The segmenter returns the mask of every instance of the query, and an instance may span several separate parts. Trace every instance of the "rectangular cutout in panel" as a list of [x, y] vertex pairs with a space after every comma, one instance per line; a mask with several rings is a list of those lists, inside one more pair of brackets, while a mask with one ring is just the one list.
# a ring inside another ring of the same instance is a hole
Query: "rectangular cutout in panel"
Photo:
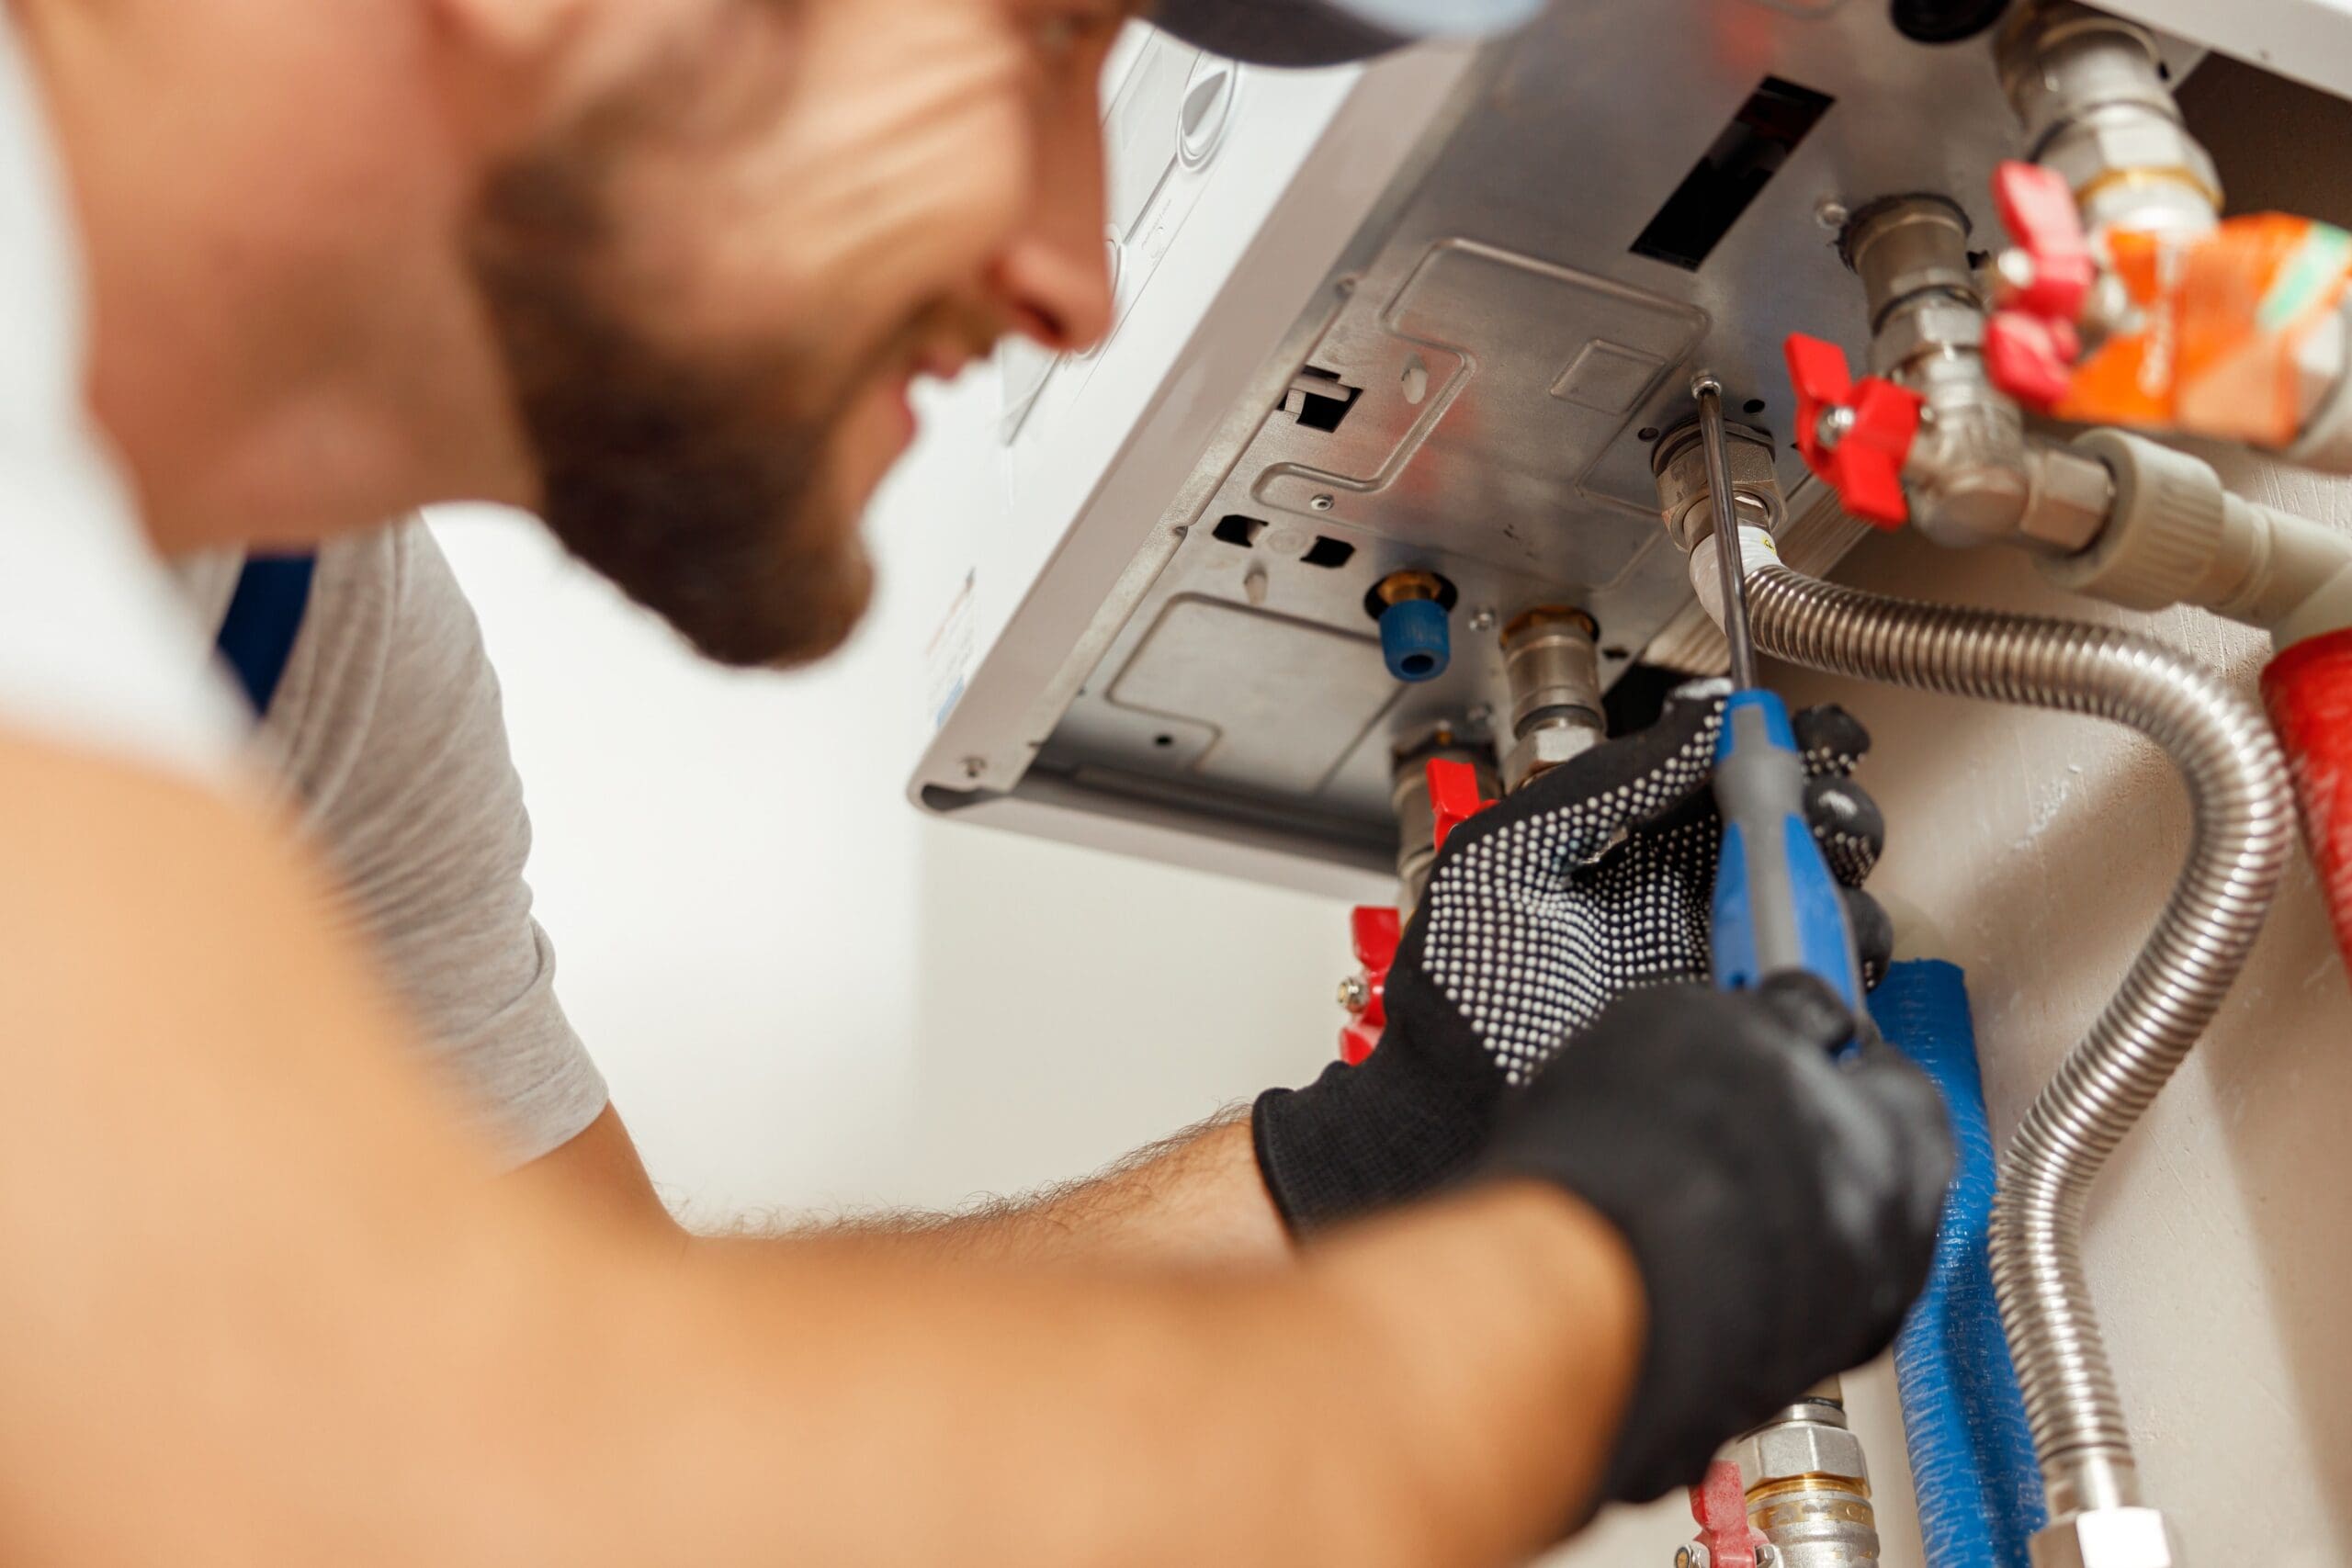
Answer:
[[1694, 272], [1836, 100], [1828, 96], [1780, 78], [1767, 76], [1630, 246], [1634, 253]]
[[1343, 566], [1355, 555], [1355, 547], [1348, 542], [1325, 536], [1317, 536], [1310, 547], [1301, 558], [1306, 565], [1329, 570]]
[[1222, 518], [1214, 529], [1214, 536], [1219, 541], [1246, 548], [1253, 547], [1258, 537], [1267, 526], [1266, 522], [1240, 514], [1227, 514]]
[[1357, 399], [1361, 389], [1341, 382], [1337, 373], [1309, 365], [1294, 379], [1282, 406], [1299, 427], [1324, 433], [1336, 432]]

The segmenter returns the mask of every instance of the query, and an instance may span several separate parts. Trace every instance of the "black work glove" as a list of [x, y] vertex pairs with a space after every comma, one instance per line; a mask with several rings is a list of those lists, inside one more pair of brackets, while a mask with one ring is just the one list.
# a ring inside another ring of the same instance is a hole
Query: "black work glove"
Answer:
[[1511, 1107], [1481, 1168], [1486, 1176], [1538, 1178], [1566, 1188], [1623, 1233], [1645, 1282], [1648, 1326], [1642, 1367], [1600, 1497], [1639, 1502], [1702, 1478], [1715, 1450], [1827, 1376], [1863, 1363], [1885, 1348], [1927, 1276], [1954, 1151], [1939, 1095], [1924, 1073], [1864, 1026], [1865, 1043], [1840, 1061], [1832, 1053], [1855, 1036], [1856, 1021], [1828, 987], [1809, 975], [1779, 974], [1747, 994], [1678, 985], [1633, 992], [1566, 1047]]
[[[1298, 1233], [1419, 1194], [1462, 1174], [1487, 1142], [1509, 1088], [1528, 1081], [1557, 1045], [1631, 987], [1707, 977], [1710, 906], [1722, 831], [1709, 785], [1713, 748], [1728, 682], [1715, 679], [1679, 687], [1650, 729], [1587, 750], [1453, 830], [1435, 863], [1428, 891], [1404, 932], [1385, 986], [1385, 1023], [1378, 1049], [1357, 1067], [1336, 1064], [1305, 1089], [1270, 1091], [1256, 1102], [1253, 1133], [1261, 1174], [1286, 1223]], [[1866, 730], [1841, 708], [1813, 707], [1792, 720], [1810, 773], [1806, 814], [1847, 896], [1867, 985], [1883, 977], [1892, 938], [1886, 916], [1860, 886], [1883, 845], [1883, 822], [1875, 803], [1845, 777], [1870, 744]]]

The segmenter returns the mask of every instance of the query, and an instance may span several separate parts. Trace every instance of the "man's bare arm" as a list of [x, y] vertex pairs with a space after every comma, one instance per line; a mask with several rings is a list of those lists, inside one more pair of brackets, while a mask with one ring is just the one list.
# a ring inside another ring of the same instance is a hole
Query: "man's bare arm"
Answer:
[[[1246, 1111], [1227, 1113], [1136, 1153], [1093, 1177], [1023, 1197], [990, 1201], [956, 1213], [887, 1213], [860, 1216], [815, 1227], [835, 1236], [931, 1251], [943, 1258], [1044, 1260], [1070, 1258], [1179, 1263], [1274, 1260], [1290, 1255], [1290, 1241], [1260, 1176]], [[662, 1201], [617, 1112], [610, 1106], [581, 1134], [516, 1174], [523, 1184], [571, 1189], [615, 1213], [673, 1235], [684, 1234]], [[806, 1235], [805, 1230], [778, 1228], [781, 1235]]]
[[1301, 1268], [1181, 1271], [966, 1263], [840, 1238], [678, 1250], [561, 1190], [496, 1181], [404, 1049], [404, 1026], [321, 911], [323, 882], [249, 815], [175, 784], [43, 749], [0, 741], [11, 897], [0, 901], [0, 1038], [12, 1086], [0, 1109], [0, 1559], [50, 1562], [503, 1563], [519, 1561], [1022, 1564], [1507, 1562], [1541, 1544], [1596, 1477], [1638, 1355], [1642, 1292], [1617, 1233], [1550, 1186], [1495, 1187], [1372, 1224], [1306, 1253]]

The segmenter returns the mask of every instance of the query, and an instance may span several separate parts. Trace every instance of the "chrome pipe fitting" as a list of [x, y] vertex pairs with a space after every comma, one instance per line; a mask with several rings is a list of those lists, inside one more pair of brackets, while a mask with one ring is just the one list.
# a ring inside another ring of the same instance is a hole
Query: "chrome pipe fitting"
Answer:
[[1869, 204], [1852, 216], [1840, 232], [1839, 254], [1864, 286], [1872, 332], [1879, 333], [1897, 308], [1943, 301], [1976, 315], [1984, 302], [1969, 259], [1970, 222], [1959, 205], [1946, 197], [1929, 193], [1890, 197]]
[[1961, 547], [2011, 541], [2044, 556], [2068, 555], [2088, 547], [2107, 520], [2109, 497], [2109, 477], [2094, 457], [2028, 439], [2018, 404], [1993, 386], [1984, 360], [1984, 299], [1970, 263], [1968, 219], [1944, 197], [1921, 195], [1887, 198], [1860, 211], [1840, 237], [1841, 253], [1863, 284], [1872, 323], [1871, 368], [1918, 393], [1923, 400], [1922, 422], [1903, 471], [1915, 526], [1939, 545]]
[[[1664, 526], [1676, 544], [1687, 554], [1716, 530], [1701, 424], [1695, 417], [1665, 432], [1653, 446], [1652, 465]], [[1774, 441], [1767, 432], [1737, 422], [1724, 423], [1726, 457], [1740, 522], [1777, 535], [1784, 518], [1778, 484]]]
[[1525, 612], [1505, 627], [1501, 639], [1510, 698], [1510, 744], [1501, 758], [1504, 790], [1515, 791], [1533, 778], [1599, 743], [1605, 736], [1596, 624], [1585, 612], [1564, 606], [1544, 606]]
[[2174, 235], [2199, 234], [2214, 226], [2222, 203], [2220, 180], [2211, 158], [2187, 129], [2165, 79], [2162, 59], [2151, 33], [2132, 22], [2067, 1], [2018, 6], [1999, 39], [1996, 53], [2005, 90], [2026, 131], [2030, 157], [2065, 178], [2093, 237], [2116, 230]]
[[1880, 1549], [1862, 1447], [1849, 1427], [1840, 1399], [1817, 1393], [1785, 1409], [1734, 1443], [1732, 1453], [1740, 1468], [1750, 1525], [1766, 1537], [1784, 1568], [1860, 1568], [1880, 1562]]
[[1464, 762], [1475, 768], [1481, 798], [1491, 798], [1498, 793], [1494, 759], [1482, 748], [1462, 740], [1450, 727], [1442, 726], [1417, 743], [1396, 752], [1392, 764], [1390, 804], [1397, 829], [1398, 911], [1400, 919], [1408, 919], [1426, 890], [1435, 858], [1434, 817], [1428, 784], [1428, 762], [1440, 760]]

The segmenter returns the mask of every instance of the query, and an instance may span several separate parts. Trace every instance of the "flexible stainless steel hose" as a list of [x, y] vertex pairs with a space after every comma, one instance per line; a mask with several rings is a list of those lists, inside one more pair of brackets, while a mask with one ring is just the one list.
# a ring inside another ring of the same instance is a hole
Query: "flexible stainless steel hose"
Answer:
[[2053, 1519], [2088, 1509], [2139, 1504], [2135, 1461], [2081, 1263], [2081, 1229], [2086, 1197], [2104, 1164], [2197, 1041], [2239, 972], [2271, 903], [2294, 827], [2282, 756], [2258, 707], [2171, 647], [2115, 628], [1887, 598], [1827, 584], [1778, 566], [1763, 566], [1747, 580], [1754, 636], [1767, 652], [1815, 669], [1942, 693], [2099, 716], [2132, 727], [2162, 746], [2187, 782], [2195, 818], [2187, 865], [2119, 989], [2032, 1103], [2001, 1162], [1990, 1243], [1995, 1286]]

